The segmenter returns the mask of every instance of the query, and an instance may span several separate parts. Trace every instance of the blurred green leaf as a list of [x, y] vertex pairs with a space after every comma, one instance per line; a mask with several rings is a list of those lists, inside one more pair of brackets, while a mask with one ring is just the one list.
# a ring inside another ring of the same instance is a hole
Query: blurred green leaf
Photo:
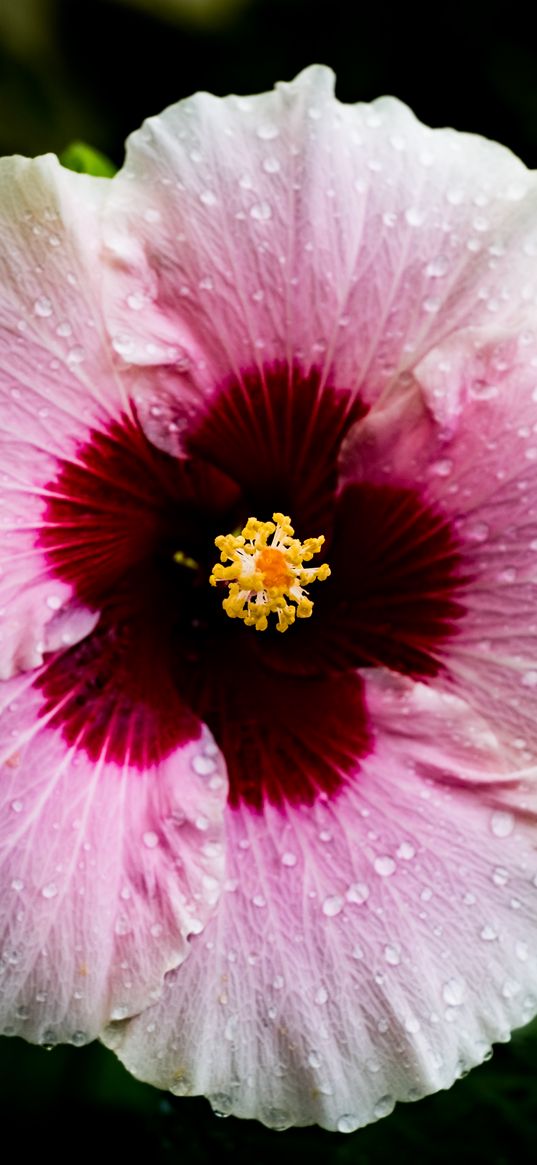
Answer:
[[74, 140], [60, 155], [60, 162], [64, 167], [76, 172], [101, 177], [112, 177], [116, 172], [117, 168], [104, 154], [83, 142]]

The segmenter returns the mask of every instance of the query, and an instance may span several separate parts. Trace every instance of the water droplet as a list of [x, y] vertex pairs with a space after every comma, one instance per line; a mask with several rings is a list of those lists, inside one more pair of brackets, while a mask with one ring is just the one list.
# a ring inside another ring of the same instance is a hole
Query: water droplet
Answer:
[[56, 883], [52, 882], [47, 884], [42, 888], [41, 892], [42, 896], [46, 899], [50, 899], [56, 896], [58, 892], [58, 888]]
[[387, 1094], [379, 1099], [375, 1105], [373, 1110], [375, 1118], [379, 1119], [392, 1113], [395, 1103], [394, 1098]]
[[494, 867], [492, 874], [492, 880], [495, 885], [500, 886], [504, 886], [508, 883], [509, 879], [509, 873], [505, 868], [501, 867]]
[[266, 901], [264, 897], [260, 894], [256, 894], [252, 899], [253, 905], [260, 909], [266, 907]]
[[275, 124], [266, 122], [268, 123], [263, 123], [256, 128], [256, 133], [259, 138], [264, 141], [273, 140], [279, 136], [279, 129]]
[[216, 195], [211, 190], [205, 190], [200, 193], [199, 198], [202, 203], [206, 206], [214, 206], [218, 202]]
[[142, 839], [144, 844], [147, 848], [152, 849], [159, 845], [159, 839], [157, 834], [153, 831], [147, 831], [143, 833]]
[[271, 174], [276, 173], [280, 171], [280, 163], [277, 158], [273, 157], [268, 157], [263, 162], [263, 170], [267, 173]]
[[172, 1078], [168, 1086], [170, 1091], [177, 1096], [186, 1096], [190, 1094], [192, 1087], [191, 1080], [184, 1068], [178, 1068], [173, 1074]]
[[450, 475], [453, 469], [453, 461], [447, 457], [436, 461], [431, 464], [431, 472], [440, 477], [446, 477]]
[[396, 869], [396, 863], [389, 855], [384, 855], [376, 858], [374, 862], [374, 868], [376, 873], [383, 877], [392, 876]]
[[489, 526], [484, 522], [475, 522], [467, 527], [466, 532], [468, 538], [472, 541], [479, 543], [485, 542], [490, 534]]
[[537, 686], [537, 670], [529, 670], [524, 673], [521, 679], [522, 685], [526, 687], [533, 688]]
[[264, 1123], [269, 1127], [277, 1131], [283, 1131], [290, 1127], [293, 1122], [289, 1114], [284, 1110], [270, 1105], [269, 1107], [262, 1109], [262, 1118]]
[[448, 272], [450, 264], [447, 257], [440, 255], [433, 258], [428, 264], [426, 268], [426, 274], [430, 277], [434, 278], [443, 276]]
[[521, 988], [520, 984], [515, 979], [507, 977], [503, 984], [501, 991], [502, 996], [506, 999], [510, 999], [515, 997], [520, 992]]
[[129, 1007], [125, 1004], [119, 1004], [111, 1010], [110, 1016], [111, 1020], [115, 1021], [119, 1021], [125, 1019], [129, 1012]]
[[388, 945], [384, 947], [384, 956], [387, 963], [394, 966], [399, 965], [401, 961], [401, 947], [394, 945]]
[[423, 224], [425, 217], [424, 211], [416, 207], [410, 207], [405, 212], [405, 218], [408, 225], [415, 227], [417, 227]]
[[414, 857], [416, 852], [414, 847], [411, 843], [407, 842], [402, 842], [396, 852], [398, 858], [405, 860], [410, 860]]
[[323, 914], [328, 917], [334, 917], [340, 913], [344, 905], [345, 899], [340, 896], [329, 896], [324, 901], [322, 907]]
[[11, 808], [13, 812], [19, 813], [22, 811], [24, 803], [20, 800], [15, 800], [11, 802]]
[[337, 1131], [344, 1133], [349, 1133], [355, 1131], [360, 1126], [360, 1121], [358, 1117], [352, 1114], [342, 1114], [337, 1121]]
[[404, 1022], [405, 1029], [409, 1034], [413, 1034], [417, 1033], [420, 1029], [420, 1024], [418, 1019], [413, 1016], [408, 1016]]
[[318, 1005], [323, 1005], [327, 1002], [328, 998], [328, 993], [324, 987], [320, 987], [316, 992], [314, 999]]
[[129, 293], [126, 299], [127, 306], [134, 311], [140, 311], [147, 305], [147, 296], [143, 293], [139, 292]]
[[77, 345], [70, 349], [67, 355], [67, 363], [70, 365], [77, 365], [83, 363], [86, 354], [84, 347]]
[[78, 1047], [85, 1045], [88, 1042], [89, 1038], [88, 1034], [82, 1030], [77, 1030], [72, 1033], [69, 1042], [74, 1045]]
[[471, 386], [469, 390], [470, 397], [479, 401], [484, 401], [491, 400], [497, 397], [499, 393], [499, 388], [495, 385], [491, 385], [484, 382], [476, 381]]
[[446, 982], [442, 989], [442, 997], [447, 1004], [454, 1007], [460, 1006], [465, 998], [466, 992], [466, 985], [463, 979], [453, 977]]
[[287, 851], [282, 855], [281, 860], [283, 865], [290, 868], [294, 867], [297, 863], [297, 858], [295, 854], [291, 852]]
[[45, 318], [51, 316], [53, 309], [51, 300], [44, 296], [37, 299], [34, 303], [34, 314], [39, 317]]
[[321, 1064], [321, 1058], [317, 1051], [312, 1051], [308, 1056], [308, 1062], [309, 1066], [315, 1069], [320, 1068]]
[[233, 1104], [232, 1097], [222, 1091], [208, 1096], [208, 1099], [212, 1107], [215, 1116], [222, 1118], [229, 1116], [232, 1110]]
[[12, 880], [11, 884], [11, 888], [17, 892], [21, 892], [24, 888], [24, 881], [18, 878]]
[[365, 883], [358, 882], [350, 885], [346, 893], [346, 898], [350, 903], [363, 904], [368, 898], [370, 893], [369, 888]]
[[192, 769], [199, 775], [207, 775], [211, 774], [215, 771], [216, 767], [215, 761], [211, 758], [202, 754], [197, 754], [192, 760]]
[[60, 609], [62, 605], [62, 600], [59, 596], [55, 595], [51, 595], [46, 598], [46, 604], [49, 609], [56, 611]]
[[513, 831], [515, 825], [513, 814], [507, 811], [496, 811], [492, 814], [490, 826], [492, 833], [499, 838], [504, 838], [509, 836]]
[[480, 936], [483, 941], [495, 941], [498, 937], [498, 933], [494, 927], [488, 924], [482, 928], [480, 932]]
[[257, 221], [268, 221], [272, 216], [272, 210], [270, 204], [265, 201], [253, 205], [250, 209], [250, 216]]

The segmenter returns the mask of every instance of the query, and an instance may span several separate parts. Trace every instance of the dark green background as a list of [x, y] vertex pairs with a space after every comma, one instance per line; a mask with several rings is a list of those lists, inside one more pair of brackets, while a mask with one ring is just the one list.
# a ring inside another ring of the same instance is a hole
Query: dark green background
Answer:
[[[431, 5], [425, 17], [423, 7], [342, 0], [248, 0], [215, 23], [165, 22], [114, 0], [0, 0], [0, 153], [61, 152], [72, 139], [87, 140], [120, 164], [124, 137], [147, 115], [202, 87], [217, 93], [261, 91], [315, 60], [331, 64], [338, 76], [338, 93], [343, 100], [369, 99], [388, 91], [407, 101], [425, 122], [483, 133], [508, 145], [530, 166], [537, 166], [537, 49], [517, 4]], [[19, 1155], [38, 1151], [58, 1163], [93, 1153], [101, 1160], [202, 1163], [215, 1161], [259, 1163], [303, 1159], [365, 1165], [393, 1161], [398, 1163], [469, 1161], [501, 1165], [537, 1160], [537, 1026], [496, 1050], [492, 1060], [445, 1092], [414, 1105], [399, 1105], [390, 1117], [349, 1137], [313, 1129], [273, 1133], [252, 1122], [216, 1119], [204, 1100], [179, 1100], [133, 1081], [112, 1056], [96, 1044], [86, 1049], [59, 1048], [50, 1052], [13, 1040], [0, 1040], [0, 1101], [4, 1147], [11, 1127]]]

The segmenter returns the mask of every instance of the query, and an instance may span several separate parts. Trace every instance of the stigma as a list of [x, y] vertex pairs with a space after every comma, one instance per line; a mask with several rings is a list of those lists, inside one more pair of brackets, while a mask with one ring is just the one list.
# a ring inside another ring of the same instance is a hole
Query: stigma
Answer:
[[210, 579], [211, 585], [227, 584], [229, 591], [222, 604], [224, 610], [229, 617], [242, 619], [246, 626], [254, 626], [259, 632], [268, 628], [268, 616], [273, 612], [277, 617], [277, 630], [283, 632], [298, 618], [308, 618], [312, 615], [313, 604], [304, 588], [315, 580], [324, 581], [330, 574], [330, 568], [326, 562], [317, 567], [304, 567], [321, 548], [325, 540], [324, 536], [308, 538], [302, 543], [295, 536], [289, 517], [277, 512], [272, 515], [272, 521], [263, 522], [251, 516], [240, 533], [221, 535], [214, 539], [222, 560], [214, 566]]

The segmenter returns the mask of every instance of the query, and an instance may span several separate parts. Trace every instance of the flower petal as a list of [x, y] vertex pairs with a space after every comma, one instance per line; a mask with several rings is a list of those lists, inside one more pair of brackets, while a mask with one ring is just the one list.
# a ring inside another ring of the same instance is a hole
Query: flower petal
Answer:
[[376, 673], [368, 678], [368, 707], [379, 734], [376, 752], [363, 760], [358, 780], [328, 802], [321, 798], [306, 812], [267, 806], [263, 818], [243, 808], [228, 811], [228, 883], [214, 918], [193, 945], [190, 959], [167, 977], [161, 1000], [138, 1018], [109, 1027], [104, 1038], [134, 1074], [177, 1094], [206, 1093], [217, 1111], [258, 1118], [274, 1128], [315, 1122], [347, 1132], [388, 1113], [397, 1099], [413, 1099], [451, 1084], [458, 1075], [487, 1056], [491, 1041], [507, 1039], [511, 1028], [529, 1020], [537, 1008], [534, 986], [537, 951], [535, 870], [537, 863], [528, 823], [536, 797], [525, 793], [521, 777], [502, 774], [493, 737], [458, 698], [437, 695], [426, 686]]
[[200, 404], [200, 394], [258, 362], [299, 359], [305, 370], [320, 363], [335, 386], [363, 388], [366, 400], [373, 399], [388, 378], [419, 360], [444, 337], [463, 327], [488, 325], [491, 316], [520, 325], [531, 318], [535, 293], [535, 231], [536, 179], [504, 148], [475, 136], [423, 127], [403, 104], [386, 97], [370, 105], [342, 105], [333, 98], [333, 73], [316, 65], [270, 93], [221, 100], [203, 92], [148, 120], [129, 140], [126, 165], [113, 182], [107, 230], [110, 270], [108, 311], [115, 349], [132, 365], [162, 366], [151, 378], [156, 417], [146, 410], [145, 421], [164, 447], [177, 442]]
[[[537, 684], [537, 436], [537, 346], [530, 334], [481, 337], [461, 334], [435, 349], [410, 378], [386, 396], [352, 434], [344, 452], [344, 472], [349, 481], [367, 483], [376, 488], [413, 488], [449, 522], [458, 550], [459, 584], [452, 596], [458, 605], [449, 636], [437, 638], [433, 653], [436, 660], [437, 684], [461, 696], [498, 731], [513, 766], [534, 764], [537, 753], [534, 688]], [[419, 599], [419, 587], [414, 584], [413, 599]]]
[[[155, 739], [145, 740], [156, 729], [149, 710], [134, 709], [129, 723], [124, 722], [125, 708], [111, 707], [107, 731], [98, 699], [89, 705], [86, 692], [78, 712], [79, 743], [120, 732], [125, 740], [136, 733], [133, 762], [108, 757], [106, 742], [97, 761], [57, 730], [50, 692], [46, 703], [39, 683], [20, 676], [2, 685], [0, 760], [2, 775], [0, 814], [0, 1031], [47, 1044], [68, 1041], [80, 1044], [95, 1037], [110, 1018], [134, 1014], [158, 996], [164, 974], [186, 957], [191, 935], [201, 931], [218, 897], [223, 871], [223, 810], [227, 786], [218, 750], [206, 730], [155, 760]], [[80, 681], [73, 668], [72, 687], [62, 700], [74, 706]], [[136, 760], [145, 749], [148, 761], [142, 770]]]
[[83, 637], [94, 625], [96, 616], [72, 600], [72, 588], [52, 578], [38, 541], [47, 501], [46, 484], [54, 478], [58, 458], [71, 456], [92, 425], [97, 426], [119, 412], [125, 395], [112, 366], [98, 298], [99, 277], [96, 259], [100, 244], [99, 211], [106, 182], [65, 171], [53, 157], [31, 161], [19, 158], [0, 160], [0, 235], [4, 241], [0, 262], [0, 504], [3, 516], [0, 525], [0, 607], [2, 611], [0, 650], [0, 678], [41, 665], [43, 653]]

